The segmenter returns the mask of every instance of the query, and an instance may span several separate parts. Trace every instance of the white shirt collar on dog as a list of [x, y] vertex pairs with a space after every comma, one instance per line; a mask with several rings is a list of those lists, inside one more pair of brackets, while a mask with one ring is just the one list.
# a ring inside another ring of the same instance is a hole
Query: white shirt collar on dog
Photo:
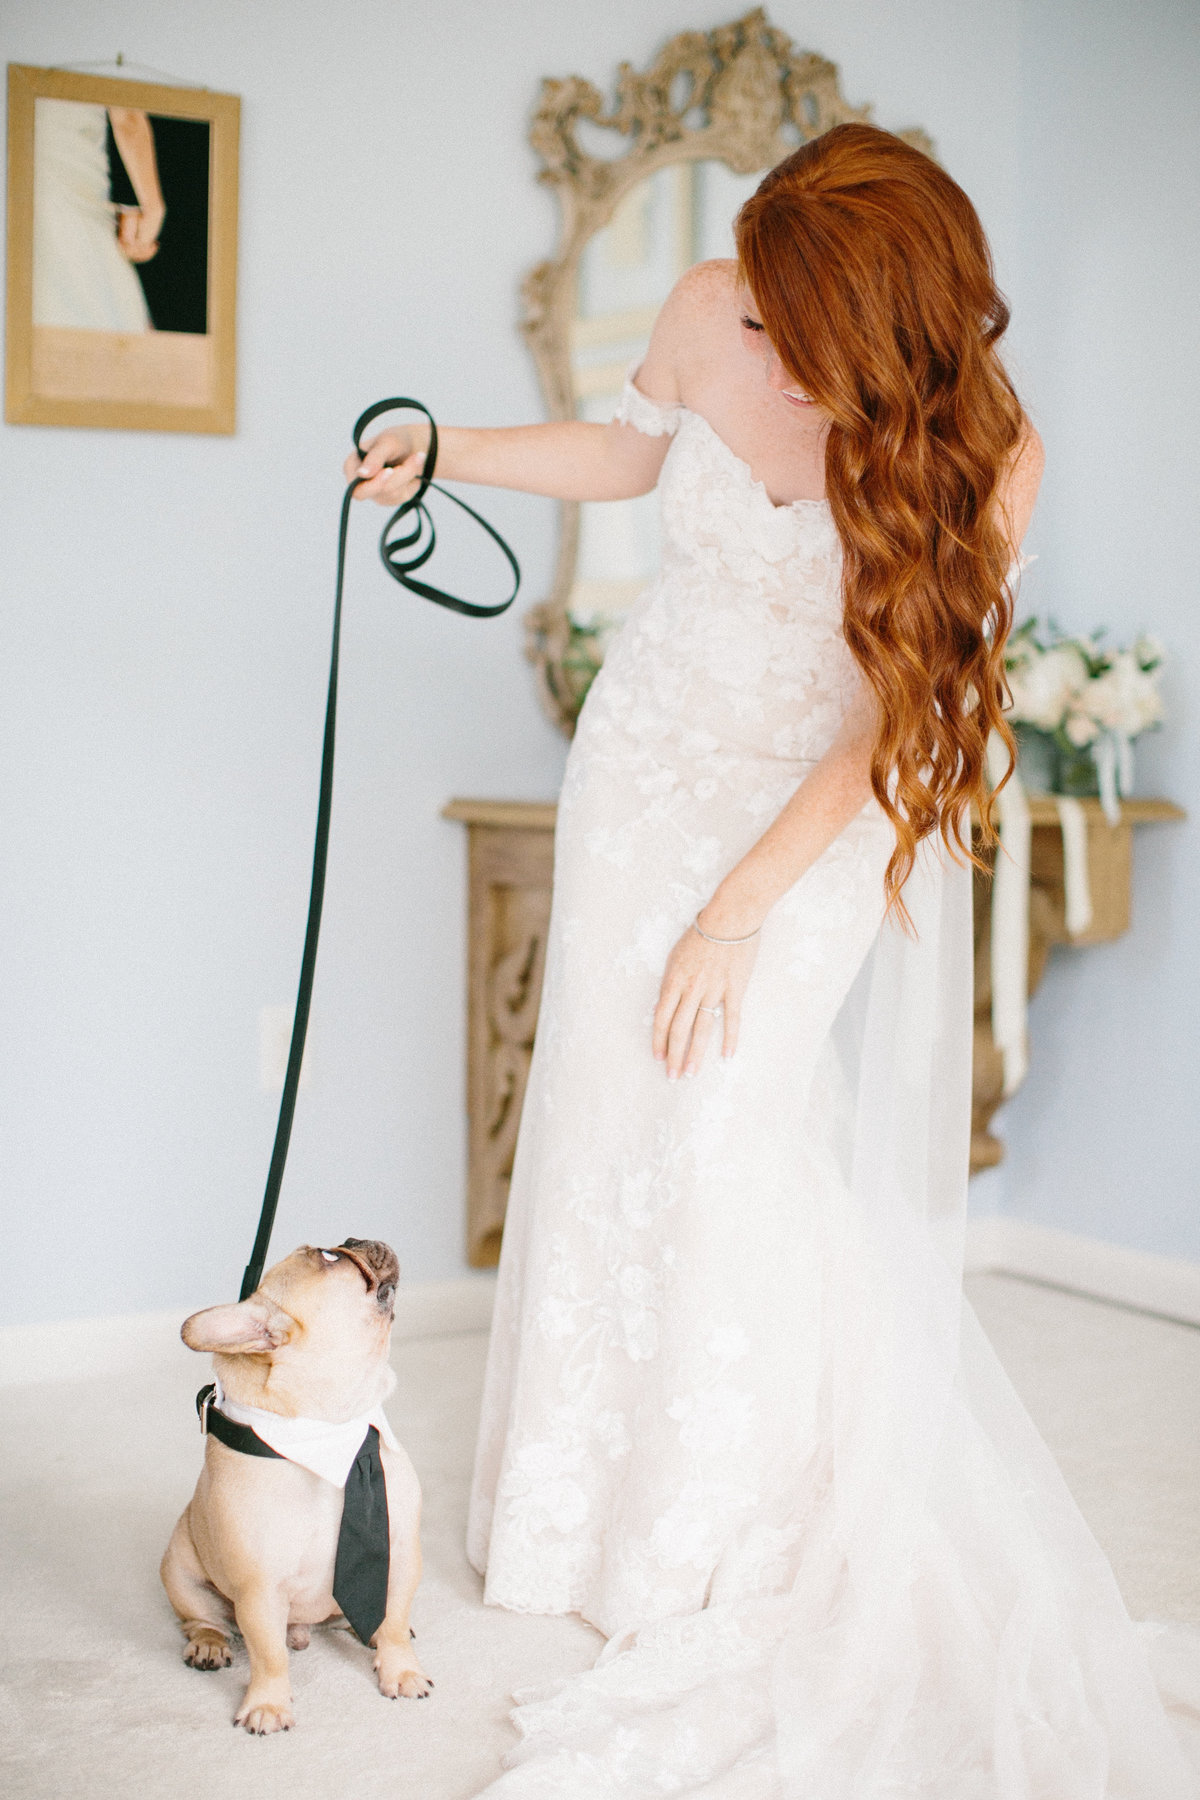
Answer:
[[234, 1402], [226, 1397], [218, 1377], [215, 1382], [214, 1404], [229, 1419], [249, 1427], [279, 1455], [307, 1469], [338, 1487], [344, 1487], [369, 1426], [375, 1425], [383, 1442], [393, 1449], [400, 1448], [380, 1404], [369, 1413], [349, 1421], [337, 1423], [308, 1418], [293, 1418]]

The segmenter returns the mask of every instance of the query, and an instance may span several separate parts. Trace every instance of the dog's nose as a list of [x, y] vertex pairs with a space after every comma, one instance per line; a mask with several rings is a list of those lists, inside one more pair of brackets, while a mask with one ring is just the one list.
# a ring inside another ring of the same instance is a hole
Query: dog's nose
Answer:
[[395, 1287], [399, 1274], [398, 1260], [391, 1246], [380, 1240], [364, 1240], [347, 1237], [341, 1247], [353, 1253], [358, 1260], [369, 1268], [378, 1287]]

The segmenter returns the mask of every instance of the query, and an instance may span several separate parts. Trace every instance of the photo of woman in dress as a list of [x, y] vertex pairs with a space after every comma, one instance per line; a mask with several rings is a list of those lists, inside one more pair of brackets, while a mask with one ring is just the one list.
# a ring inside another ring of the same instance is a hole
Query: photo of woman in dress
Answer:
[[[885, 131], [848, 123], [804, 145], [768, 174], [737, 216], [737, 260], [699, 263], [674, 287], [613, 422], [440, 430], [440, 476], [590, 502], [659, 491], [664, 559], [616, 635], [579, 718], [558, 810], [552, 917], [542, 1003], [512, 1182], [477, 1452], [468, 1547], [489, 1603], [527, 1613], [579, 1613], [610, 1640], [593, 1670], [519, 1700], [520, 1744], [488, 1800], [1176, 1800], [1194, 1791], [1140, 1634], [1127, 1617], [1113, 1575], [961, 1293], [972, 1031], [971, 857], [994, 842], [985, 763], [990, 738], [1008, 743], [1003, 655], [1021, 547], [1041, 479], [1042, 447], [997, 353], [1009, 319], [975, 207], [939, 164]], [[418, 427], [386, 432], [346, 465], [360, 496], [394, 507], [413, 493], [427, 435]]]
[[[142, 332], [153, 328], [135, 265], [155, 255], [165, 211], [149, 121], [144, 112], [39, 96], [35, 104], [33, 319], [34, 325], [113, 332]], [[110, 196], [109, 125], [136, 194], [136, 205], [118, 209]]]
[[153, 116], [141, 109], [39, 96], [35, 102], [34, 175], [33, 325], [119, 333], [158, 331], [204, 333], [207, 328], [209, 126], [206, 121]]

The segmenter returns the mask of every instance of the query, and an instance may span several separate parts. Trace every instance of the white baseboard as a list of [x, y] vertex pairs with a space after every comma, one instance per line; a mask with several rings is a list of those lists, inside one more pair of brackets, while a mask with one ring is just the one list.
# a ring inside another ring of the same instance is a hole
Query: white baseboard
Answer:
[[967, 1223], [966, 1268], [968, 1272], [999, 1272], [1022, 1277], [1193, 1325], [1200, 1325], [1200, 1263], [1178, 1260], [1059, 1230], [1010, 1216], [976, 1216]]
[[96, 1377], [120, 1377], [150, 1365], [159, 1370], [172, 1362], [201, 1361], [180, 1342], [181, 1311], [160, 1312], [0, 1327], [0, 1388], [29, 1383], [69, 1381]]
[[[1012, 1217], [984, 1216], [968, 1221], [965, 1265], [968, 1272], [1002, 1272], [1195, 1325], [1200, 1325], [1200, 1264], [1176, 1260], [1057, 1230]], [[0, 1386], [119, 1376], [152, 1363], [159, 1368], [177, 1359], [181, 1366], [195, 1361], [178, 1338], [182, 1315], [177, 1311], [0, 1327]], [[483, 1275], [404, 1286], [398, 1291], [394, 1342], [488, 1330], [494, 1297], [495, 1278]]]
[[392, 1342], [486, 1331], [490, 1328], [496, 1283], [495, 1275], [482, 1274], [448, 1281], [415, 1284], [398, 1289]]
[[[19, 1384], [122, 1376], [151, 1364], [159, 1370], [173, 1361], [196, 1365], [195, 1354], [184, 1347], [179, 1335], [184, 1313], [171, 1311], [0, 1327], [0, 1388]], [[495, 1290], [495, 1276], [481, 1275], [400, 1287], [397, 1296], [394, 1342], [488, 1330]]]

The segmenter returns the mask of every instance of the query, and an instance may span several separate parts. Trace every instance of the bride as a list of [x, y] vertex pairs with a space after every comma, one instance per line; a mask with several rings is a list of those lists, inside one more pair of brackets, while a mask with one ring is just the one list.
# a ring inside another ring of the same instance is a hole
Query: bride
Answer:
[[[921, 1800], [1184, 1800], [1191, 1778], [1110, 1571], [960, 1294], [971, 1079], [971, 861], [994, 843], [984, 768], [990, 734], [1005, 741], [1003, 647], [1013, 612], [1010, 582], [1038, 487], [1043, 453], [996, 354], [1008, 315], [971, 202], [935, 162], [886, 133], [857, 123], [832, 129], [774, 168], [737, 217], [738, 262], [697, 266], [671, 294], [614, 422], [441, 432], [441, 475], [594, 502], [661, 490], [663, 568], [629, 615], [584, 706], [560, 798], [550, 950], [505, 1235], [476, 1466], [468, 1546], [492, 1604], [538, 1613], [579, 1612], [609, 1638], [594, 1670], [519, 1700], [520, 1741], [490, 1799]], [[426, 440], [418, 429], [385, 433], [347, 465], [363, 496], [394, 506], [413, 491]]]

